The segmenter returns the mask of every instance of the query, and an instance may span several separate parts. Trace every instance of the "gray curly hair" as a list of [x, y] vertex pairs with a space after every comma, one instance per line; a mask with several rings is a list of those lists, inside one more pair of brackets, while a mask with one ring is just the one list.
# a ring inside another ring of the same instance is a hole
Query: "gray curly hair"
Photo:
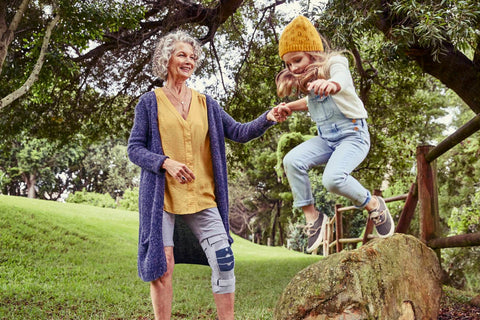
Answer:
[[197, 57], [196, 62], [194, 68], [194, 72], [200, 64], [203, 58], [203, 52], [200, 43], [194, 38], [187, 33], [183, 31], [174, 31], [162, 37], [158, 42], [155, 50], [153, 56], [153, 74], [158, 77], [162, 80], [167, 80], [167, 70], [169, 61], [175, 49], [175, 44], [178, 42], [184, 42], [190, 44], [193, 48], [194, 55]]

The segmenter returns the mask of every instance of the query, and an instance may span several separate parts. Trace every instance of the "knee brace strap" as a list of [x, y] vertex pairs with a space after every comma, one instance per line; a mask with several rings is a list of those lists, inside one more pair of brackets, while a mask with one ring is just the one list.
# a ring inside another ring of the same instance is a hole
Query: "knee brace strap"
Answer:
[[226, 235], [223, 234], [210, 237], [202, 241], [201, 245], [206, 255], [212, 270], [212, 289], [214, 293], [231, 293], [235, 291], [234, 260], [233, 251], [232, 251]]

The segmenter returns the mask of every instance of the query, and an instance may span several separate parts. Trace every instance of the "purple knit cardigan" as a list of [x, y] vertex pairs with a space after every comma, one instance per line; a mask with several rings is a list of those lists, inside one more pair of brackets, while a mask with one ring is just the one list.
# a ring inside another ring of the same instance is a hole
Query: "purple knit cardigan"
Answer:
[[[164, 202], [165, 180], [166, 171], [160, 167], [167, 157], [163, 152], [160, 134], [158, 128], [157, 105], [155, 93], [151, 91], [142, 95], [135, 109], [135, 119], [128, 143], [128, 155], [131, 161], [141, 167], [141, 177], [139, 195], [139, 232], [138, 255], [138, 275], [144, 281], [152, 281], [162, 276], [167, 270], [162, 234], [162, 219]], [[214, 99], [206, 94], [209, 131], [213, 169], [214, 173], [216, 202], [226, 231], [230, 242], [234, 242], [229, 233], [228, 211], [229, 207], [228, 200], [227, 170], [225, 150], [225, 138], [238, 142], [247, 142], [262, 135], [268, 128], [276, 123], [266, 119], [266, 112], [256, 119], [247, 123], [239, 123], [224, 111]]]

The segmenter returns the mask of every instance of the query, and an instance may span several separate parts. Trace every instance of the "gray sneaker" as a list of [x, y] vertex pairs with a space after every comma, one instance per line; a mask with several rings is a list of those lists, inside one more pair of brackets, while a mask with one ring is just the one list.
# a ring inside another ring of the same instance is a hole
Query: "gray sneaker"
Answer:
[[379, 237], [384, 238], [391, 236], [394, 232], [394, 223], [390, 213], [383, 198], [376, 196], [378, 203], [378, 208], [369, 211], [369, 217], [373, 222]]
[[328, 216], [325, 214], [319, 213], [319, 216], [316, 221], [312, 223], [308, 223], [306, 227], [306, 233], [308, 237], [307, 244], [307, 250], [306, 248], [307, 253], [310, 253], [320, 246], [324, 239], [325, 239], [326, 225], [328, 222]]

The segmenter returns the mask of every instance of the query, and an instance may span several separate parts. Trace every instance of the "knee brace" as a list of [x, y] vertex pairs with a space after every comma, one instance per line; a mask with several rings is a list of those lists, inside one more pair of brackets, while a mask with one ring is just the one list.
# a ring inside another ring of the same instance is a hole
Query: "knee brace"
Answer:
[[212, 292], [220, 294], [229, 293], [233, 293], [235, 290], [234, 261], [233, 252], [228, 241], [226, 234], [219, 235], [216, 235], [205, 239], [200, 243], [207, 257], [210, 266], [212, 270], [212, 275], [211, 279], [212, 285]]

